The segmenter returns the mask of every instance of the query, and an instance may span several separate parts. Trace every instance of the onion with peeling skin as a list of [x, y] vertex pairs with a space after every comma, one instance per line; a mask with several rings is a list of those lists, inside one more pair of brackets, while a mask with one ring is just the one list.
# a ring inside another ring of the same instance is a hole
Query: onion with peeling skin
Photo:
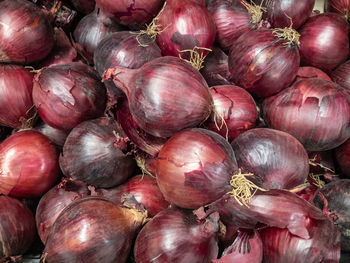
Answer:
[[299, 80], [310, 78], [319, 78], [332, 81], [331, 80], [331, 79], [326, 73], [319, 69], [318, 68], [305, 66], [306, 67], [299, 67], [295, 81], [295, 82]]

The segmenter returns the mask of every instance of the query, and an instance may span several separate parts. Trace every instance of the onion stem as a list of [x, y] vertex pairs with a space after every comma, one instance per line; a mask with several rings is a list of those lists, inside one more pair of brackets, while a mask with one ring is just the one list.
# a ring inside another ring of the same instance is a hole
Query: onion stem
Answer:
[[[226, 122], [224, 118], [225, 117], [220, 114], [219, 113], [216, 108], [214, 104], [212, 110], [214, 114], [214, 122], [217, 129], [219, 132], [223, 127], [224, 125], [226, 129], [226, 133], [225, 136], [226, 141], [228, 141], [228, 134], [229, 130]], [[218, 118], [221, 122], [221, 123], [219, 126], [218, 123]]]
[[250, 4], [248, 3], [244, 0], [241, 1], [241, 2], [243, 6], [247, 9], [248, 12], [251, 16], [250, 22], [255, 25], [256, 25], [261, 21], [263, 16], [263, 12], [266, 11], [266, 8], [263, 8], [262, 5], [264, 1], [262, 1], [260, 5], [258, 5], [253, 2]]
[[195, 68], [199, 71], [201, 69], [204, 67], [203, 64], [206, 56], [196, 50], [205, 50], [211, 52], [212, 50], [208, 48], [200, 47], [195, 46], [193, 49], [187, 49], [179, 51], [181, 53], [190, 52], [190, 58], [189, 60], [182, 58], [182, 57], [179, 53], [179, 58], [189, 63]]
[[316, 155], [314, 158], [310, 159], [309, 160], [309, 165], [316, 167], [318, 166], [327, 171], [332, 172], [330, 173], [335, 173], [335, 171], [325, 166], [320, 163], [315, 162], [316, 160]]
[[146, 163], [145, 159], [141, 158], [142, 157], [138, 157], [135, 159], [136, 161], [137, 166], [141, 169], [142, 175], [141, 181], [145, 175], [148, 175], [152, 177], [152, 178], [156, 178], [152, 173], [148, 171], [146, 167]]
[[320, 179], [320, 176], [322, 175], [312, 174], [313, 173], [309, 174], [309, 176], [312, 180], [312, 184], [317, 187], [319, 188], [323, 188], [325, 184], [325, 182]]

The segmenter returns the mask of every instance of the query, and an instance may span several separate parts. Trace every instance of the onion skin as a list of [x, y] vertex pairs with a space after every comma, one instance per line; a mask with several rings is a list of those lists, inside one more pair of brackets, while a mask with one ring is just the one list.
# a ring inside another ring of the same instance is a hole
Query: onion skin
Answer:
[[[350, 134], [350, 99], [346, 91], [333, 82], [315, 78], [300, 80], [290, 87], [276, 95], [267, 99], [263, 103], [263, 107], [264, 117], [271, 128], [284, 131], [292, 135], [300, 141], [308, 151], [323, 151], [335, 148], [347, 140]], [[332, 125], [329, 125], [331, 121]]]
[[332, 12], [340, 14], [343, 16], [348, 20], [349, 20], [350, 2], [349, 0], [325, 0], [324, 9], [325, 7], [325, 12]]
[[0, 161], [0, 168], [2, 172], [0, 176], [0, 193], [16, 197], [31, 198], [40, 196], [52, 187], [55, 183], [58, 177], [59, 168], [58, 165], [58, 157], [55, 146], [50, 141], [47, 137], [38, 132], [30, 130], [25, 130], [12, 135], [0, 144], [0, 154], [2, 157]]
[[30, 72], [26, 69], [21, 66], [13, 65], [8, 65], [4, 64], [0, 66], [0, 121], [1, 125], [8, 126], [13, 128], [17, 128], [22, 127], [27, 119], [31, 118], [33, 103], [32, 98], [33, 80], [34, 74]]
[[331, 13], [324, 13], [326, 14], [321, 14], [311, 17], [301, 28], [299, 32], [300, 34], [300, 56], [303, 63], [325, 70], [329, 70], [334, 68], [346, 60], [349, 54], [349, 44], [348, 31], [349, 29], [347, 21], [337, 14]]
[[187, 263], [210, 263], [212, 258], [216, 258], [218, 254], [217, 236], [218, 226], [218, 215], [214, 214], [202, 222], [198, 222], [196, 217], [191, 212], [174, 208], [169, 208], [159, 213], [149, 222], [141, 230], [136, 239], [134, 250], [134, 255], [136, 263], [164, 263], [168, 262]]
[[0, 28], [0, 63], [21, 63], [26, 64], [39, 61], [47, 56], [51, 50], [54, 44], [53, 30], [48, 21], [44, 13], [37, 7], [34, 4], [24, 0], [5, 0], [0, 3], [0, 24], [2, 25]]
[[245, 173], [253, 173], [254, 177], [253, 181], [258, 185], [265, 189], [291, 189], [303, 183], [307, 179], [309, 171], [308, 156], [306, 151], [300, 142], [292, 136], [287, 133], [271, 129], [263, 128], [257, 128], [244, 132], [234, 140], [231, 144], [237, 160], [238, 166]]
[[42, 123], [34, 127], [33, 129], [41, 133], [51, 140], [50, 141], [54, 143], [57, 146], [61, 148], [62, 148], [69, 133], [67, 131], [54, 128], [50, 126], [44, 122], [42, 122]]
[[91, 185], [98, 187], [110, 188], [120, 184], [127, 180], [133, 173], [135, 167], [135, 163], [131, 154], [128, 154], [129, 149], [128, 139], [121, 130], [113, 119], [103, 117], [98, 119], [86, 121], [78, 125], [71, 131], [66, 140], [59, 161], [61, 169], [64, 175], [75, 180], [79, 180]]
[[63, 210], [55, 222], [48, 238], [41, 261], [49, 263], [64, 262], [88, 262], [92, 263], [103, 262], [108, 263], [116, 262], [125, 263], [129, 254], [135, 233], [144, 222], [146, 216], [137, 210], [118, 206], [103, 198], [97, 197], [88, 197], [79, 199], [72, 203]]
[[70, 1], [77, 10], [85, 14], [91, 13], [94, 10], [95, 6], [95, 0], [70, 0]]
[[347, 60], [347, 61], [337, 67], [333, 72], [333, 77], [334, 81], [348, 91], [349, 95], [350, 93], [350, 60]]
[[310, 78], [318, 78], [327, 80], [331, 81], [331, 79], [326, 73], [319, 69], [318, 68], [305, 66], [306, 67], [299, 67], [295, 81], [295, 82], [299, 80]]
[[209, 116], [212, 109], [213, 100], [205, 80], [198, 71], [188, 63], [176, 57], [161, 57], [144, 64], [140, 69], [128, 69], [120, 67], [111, 68], [104, 73], [103, 79], [112, 79], [117, 87], [121, 88], [126, 95], [128, 99], [130, 111], [133, 118], [140, 128], [152, 135], [158, 137], [168, 137], [185, 128], [193, 127], [205, 121]]
[[13, 198], [1, 195], [0, 196], [0, 230], [1, 234], [0, 247], [0, 261], [2, 257], [4, 257], [20, 255], [26, 252], [30, 247], [34, 239], [35, 235], [35, 224], [34, 217], [31, 211], [24, 205], [19, 201]]
[[83, 121], [101, 116], [104, 112], [106, 99], [106, 91], [97, 74], [93, 69], [86, 65], [81, 63], [71, 63], [67, 64], [56, 65], [42, 70], [35, 76], [33, 90], [33, 100], [40, 116], [46, 123], [55, 128], [66, 130], [70, 130]]
[[235, 156], [228, 142], [221, 136], [214, 132], [202, 129], [193, 128], [182, 131], [171, 137], [163, 146], [157, 157], [156, 172], [157, 181], [160, 189], [167, 201], [180, 207], [185, 208], [195, 209], [214, 201], [232, 189], [229, 182], [237, 167]]
[[229, 55], [229, 69], [231, 73], [231, 77], [235, 84], [245, 89], [257, 97], [268, 97], [288, 87], [292, 82], [296, 76], [299, 67], [300, 59], [297, 45], [286, 45], [285, 40], [279, 39], [273, 35], [272, 30], [264, 29], [246, 32], [232, 44]]
[[308, 153], [309, 159], [310, 169], [310, 173], [315, 174], [326, 174], [324, 173], [334, 174], [335, 172], [335, 168], [333, 160], [333, 156], [332, 151], [322, 151], [320, 152], [312, 152]]
[[339, 166], [344, 175], [350, 178], [350, 140], [348, 139], [347, 141], [337, 148], [336, 149], [335, 154], [337, 162], [337, 163]]
[[[216, 127], [218, 124], [219, 128], [223, 124], [221, 119], [215, 118], [215, 113], [212, 113], [209, 119], [205, 124], [207, 128], [225, 137], [227, 132], [229, 142], [242, 133], [254, 127], [258, 117], [255, 101], [249, 93], [240, 87], [231, 85], [222, 85], [220, 86], [215, 86], [210, 88], [214, 103], [215, 110], [220, 116], [224, 117], [227, 127], [224, 124], [220, 130]], [[215, 119], [217, 119], [215, 125]]]

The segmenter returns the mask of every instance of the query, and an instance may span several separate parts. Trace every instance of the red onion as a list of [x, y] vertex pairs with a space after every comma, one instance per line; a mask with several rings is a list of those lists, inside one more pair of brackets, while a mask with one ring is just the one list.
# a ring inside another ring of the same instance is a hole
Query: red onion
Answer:
[[34, 239], [35, 235], [35, 223], [33, 215], [29, 209], [19, 201], [13, 198], [5, 196], [0, 195], [0, 226], [1, 232], [0, 261], [4, 257], [20, 255], [26, 252], [30, 247]]
[[336, 68], [333, 72], [333, 77], [334, 81], [348, 91], [349, 95], [350, 93], [350, 60], [348, 60]]
[[350, 140], [349, 138], [346, 142], [336, 149], [335, 154], [336, 152], [336, 159], [339, 166], [341, 170], [346, 176], [350, 178]]
[[0, 160], [0, 170], [2, 171], [0, 175], [0, 193], [17, 197], [23, 197], [28, 198], [40, 196], [52, 187], [55, 183], [57, 179], [59, 170], [58, 165], [58, 158], [55, 147], [47, 137], [38, 132], [30, 130], [25, 130], [12, 135], [0, 144], [0, 154], [2, 157]]
[[331, 80], [331, 79], [326, 73], [319, 69], [314, 67], [310, 67], [304, 66], [306, 67], [299, 67], [295, 81], [302, 80], [300, 79], [314, 78], [318, 78], [327, 80]]
[[100, 41], [105, 37], [109, 35], [114, 32], [118, 31], [123, 30], [123, 27], [116, 23], [103, 12], [98, 8], [96, 8], [95, 11], [87, 15], [80, 20], [74, 31], [73, 35], [76, 42], [75, 46], [80, 54], [91, 64], [93, 64], [93, 59], [94, 53]]
[[43, 12], [31, 2], [23, 0], [5, 0], [0, 3], [0, 63], [6, 62], [21, 63], [27, 64], [38, 61], [46, 57], [49, 53], [54, 45], [53, 30]]
[[33, 129], [41, 133], [51, 140], [50, 141], [54, 143], [57, 146], [62, 148], [69, 133], [67, 131], [54, 128], [50, 126], [44, 122], [42, 122], [42, 123], [34, 127]]
[[297, 45], [298, 43], [298, 36], [296, 31], [290, 33], [295, 35], [295, 43], [290, 40], [285, 40], [278, 37], [283, 32], [277, 28], [275, 31], [266, 29], [247, 32], [235, 41], [230, 51], [229, 58], [229, 69], [231, 73], [232, 80], [239, 86], [244, 88], [254, 95], [260, 97], [268, 97], [288, 87], [294, 79], [298, 71], [300, 59]]
[[341, 238], [341, 247], [343, 251], [350, 252], [350, 238], [349, 234], [350, 224], [350, 214], [349, 210], [350, 196], [350, 179], [343, 179], [326, 184], [320, 191], [326, 200], [317, 195], [314, 201], [315, 205], [320, 208], [326, 210], [335, 221], [335, 225], [340, 231], [342, 235]]
[[348, 30], [349, 30], [347, 21], [338, 15], [336, 14], [329, 13], [325, 14], [320, 14], [312, 17], [300, 28], [300, 55], [303, 62], [309, 65], [323, 69], [332, 69], [344, 61], [345, 61], [349, 54], [349, 45]]
[[34, 74], [21, 66], [3, 64], [5, 65], [0, 65], [0, 123], [3, 125], [15, 128], [30, 126], [33, 113], [33, 103], [32, 98], [33, 80]]
[[141, 26], [147, 23], [151, 22], [152, 18], [156, 16], [160, 9], [164, 1], [165, 0], [137, 0], [139, 1], [131, 0], [124, 0], [118, 1], [118, 5], [114, 0], [96, 0], [97, 6], [107, 13], [108, 13], [121, 24], [130, 26], [139, 25]]
[[135, 165], [132, 155], [129, 153], [130, 149], [129, 140], [120, 129], [115, 121], [111, 119], [103, 117], [98, 119], [86, 121], [76, 126], [69, 134], [64, 145], [59, 161], [61, 169], [65, 176], [69, 177], [75, 180], [79, 180], [95, 186], [109, 188], [120, 184], [127, 180], [133, 173]]
[[300, 80], [290, 87], [276, 95], [265, 100], [263, 104], [263, 108], [265, 119], [272, 128], [284, 131], [289, 133], [298, 139], [308, 151], [322, 151], [331, 149], [337, 147], [348, 139], [350, 135], [350, 99], [348, 94], [336, 84], [330, 81], [316, 78], [309, 78], [311, 79]]
[[180, 263], [210, 263], [212, 258], [216, 258], [218, 254], [217, 236], [218, 228], [218, 215], [214, 214], [210, 216], [205, 220], [199, 221], [191, 211], [187, 211], [174, 208], [169, 208], [156, 215], [139, 233], [136, 240], [134, 250], [134, 256], [137, 263], [150, 263], [148, 262], [161, 263], [175, 262]]
[[36, 211], [36, 224], [37, 228], [41, 241], [45, 244], [48, 236], [55, 221], [64, 208], [76, 200], [83, 197], [88, 196], [89, 192], [87, 185], [81, 182], [63, 179], [61, 183], [50, 190], [41, 198]]
[[335, 173], [335, 169], [333, 160], [333, 156], [331, 151], [323, 151], [319, 152], [311, 152], [308, 154], [309, 158], [310, 173], [315, 174], [323, 174], [328, 173], [333, 174]]
[[80, 262], [99, 263], [101, 262], [108, 263], [116, 262], [125, 263], [128, 256], [136, 232], [144, 222], [146, 218], [146, 214], [136, 209], [132, 208], [117, 206], [111, 202], [103, 198], [95, 197], [87, 197], [79, 199], [72, 203], [64, 209], [54, 223], [41, 258], [42, 262]]
[[257, 128], [245, 132], [238, 136], [231, 144], [236, 156], [238, 166], [245, 173], [252, 173], [254, 177], [253, 181], [258, 185], [266, 189], [291, 189], [303, 183], [307, 179], [309, 171], [308, 156], [306, 151], [300, 142], [292, 136], [287, 133], [271, 129], [263, 128]]
[[140, 69], [128, 69], [121, 67], [115, 67], [108, 70], [104, 73], [103, 79], [113, 79], [115, 85], [123, 90], [128, 99], [131, 114], [136, 123], [145, 131], [153, 136], [162, 137], [168, 137], [185, 128], [189, 127], [193, 127], [205, 121], [209, 116], [212, 109], [213, 102], [207, 85], [204, 79], [199, 72], [188, 63], [176, 57], [161, 57], [144, 64]]
[[106, 94], [105, 88], [101, 82], [97, 74], [93, 69], [82, 63], [71, 63], [67, 64], [56, 65], [42, 70], [35, 76], [33, 90], [33, 100], [40, 116], [46, 123], [55, 128], [68, 130], [71, 129], [81, 122], [90, 119], [95, 118], [103, 114], [105, 108]]
[[[206, 123], [205, 126], [209, 129], [216, 132], [231, 141], [240, 134], [254, 127], [258, 116], [256, 105], [254, 100], [248, 92], [238, 86], [228, 85], [224, 85], [220, 86], [215, 86], [210, 89], [213, 99], [216, 113], [212, 113], [209, 119]], [[221, 118], [226, 122], [224, 124]], [[220, 118], [216, 115], [222, 116]]]
[[326, 12], [334, 12], [342, 15], [348, 20], [349, 20], [350, 10], [350, 1], [348, 0], [325, 0], [324, 8]]
[[94, 10], [95, 6], [95, 0], [70, 0], [70, 1], [74, 6], [77, 10], [85, 14], [91, 13]]

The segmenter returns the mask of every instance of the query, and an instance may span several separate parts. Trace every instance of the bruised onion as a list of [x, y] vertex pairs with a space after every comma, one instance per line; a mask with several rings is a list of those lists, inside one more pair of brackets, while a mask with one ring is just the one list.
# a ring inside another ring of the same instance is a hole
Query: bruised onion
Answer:
[[33, 128], [35, 130], [41, 133], [51, 140], [50, 141], [54, 143], [55, 145], [59, 147], [63, 147], [64, 144], [67, 137], [69, 133], [67, 131], [54, 128], [50, 126], [44, 122], [41, 123]]
[[103, 187], [107, 188], [115, 186], [124, 182], [132, 175], [135, 167], [135, 163], [131, 154], [129, 153], [130, 149], [129, 140], [120, 129], [115, 121], [106, 117], [103, 117], [98, 119], [86, 121], [78, 125], [71, 131], [66, 140], [59, 161], [61, 169], [64, 175], [75, 180], [79, 180], [98, 187]]
[[6, 196], [0, 195], [0, 230], [1, 235], [0, 246], [0, 260], [4, 257], [15, 256], [20, 255], [26, 252], [30, 247], [34, 239], [35, 235], [35, 224], [34, 217], [31, 211], [24, 205], [16, 199]]
[[40, 116], [46, 123], [55, 128], [69, 130], [81, 122], [90, 119], [96, 118], [103, 114], [105, 109], [106, 97], [106, 91], [97, 74], [92, 68], [84, 64], [75, 62], [77, 63], [62, 64], [43, 69], [34, 77], [33, 96], [33, 100]]
[[347, 61], [337, 67], [333, 72], [333, 77], [334, 81], [348, 91], [349, 95], [350, 93], [350, 60], [347, 60]]
[[44, 13], [31, 2], [24, 0], [5, 0], [0, 3], [0, 63], [21, 63], [26, 64], [39, 61], [47, 56], [51, 50], [54, 44], [53, 30]]
[[319, 69], [318, 68], [305, 66], [306, 67], [299, 67], [296, 77], [295, 81], [302, 80], [300, 79], [315, 78], [319, 78], [327, 80], [331, 80], [331, 79], [326, 73]]
[[160, 263], [174, 262], [181, 263], [210, 263], [212, 259], [217, 257], [218, 253], [217, 234], [219, 227], [217, 214], [210, 215], [206, 220], [198, 221], [195, 215], [190, 211], [182, 210], [175, 208], [168, 208], [158, 214], [142, 228], [136, 239], [134, 250], [134, 255], [136, 263], [151, 263], [149, 262]]
[[336, 149], [335, 154], [336, 152], [336, 159], [339, 166], [341, 170], [346, 176], [350, 178], [350, 139], [347, 140], [347, 141], [337, 148]]
[[90, 13], [94, 10], [95, 6], [95, 0], [70, 0], [76, 9], [81, 12], [86, 14]]
[[121, 67], [117, 67], [111, 68], [104, 73], [104, 79], [113, 79], [115, 85], [123, 90], [127, 97], [131, 114], [136, 123], [145, 131], [150, 134], [157, 137], [168, 137], [185, 128], [196, 126], [208, 118], [212, 109], [213, 101], [206, 82], [199, 72], [188, 63], [178, 58], [165, 56], [153, 60], [145, 64], [140, 69], [129, 69]]
[[346, 18], [348, 20], [349, 20], [350, 10], [350, 1], [348, 0], [325, 0], [325, 2], [324, 6], [325, 12], [332, 12], [340, 14]]
[[265, 100], [263, 104], [263, 108], [264, 116], [270, 127], [289, 133], [298, 139], [308, 151], [321, 151], [333, 149], [347, 140], [350, 136], [350, 98], [346, 91], [333, 82], [322, 79], [313, 78], [298, 81], [292, 86], [284, 90], [276, 95]]
[[58, 165], [58, 158], [55, 146], [51, 143], [49, 139], [40, 133], [32, 130], [25, 130], [13, 134], [0, 144], [0, 154], [2, 158], [0, 160], [0, 168], [1, 172], [0, 177], [0, 193], [17, 197], [31, 198], [40, 196], [52, 187], [55, 183], [58, 177], [59, 168]]

